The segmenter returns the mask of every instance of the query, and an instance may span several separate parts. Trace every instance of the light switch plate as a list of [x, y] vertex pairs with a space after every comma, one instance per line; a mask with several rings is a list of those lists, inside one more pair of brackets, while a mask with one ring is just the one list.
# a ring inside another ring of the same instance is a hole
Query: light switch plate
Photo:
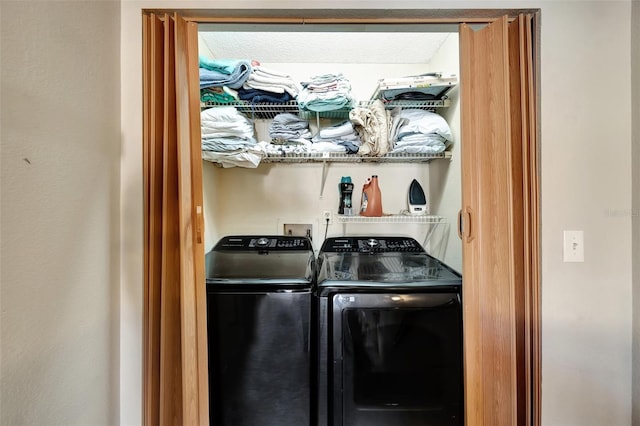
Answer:
[[584, 262], [584, 238], [582, 230], [565, 230], [563, 233], [563, 262]]

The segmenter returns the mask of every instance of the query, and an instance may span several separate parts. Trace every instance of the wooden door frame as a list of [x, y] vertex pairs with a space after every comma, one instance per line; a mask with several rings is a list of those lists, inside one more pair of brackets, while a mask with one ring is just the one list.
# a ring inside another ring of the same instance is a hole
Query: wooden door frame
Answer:
[[[533, 66], [535, 93], [535, 155], [530, 156], [528, 165], [531, 174], [525, 177], [523, 184], [526, 191], [534, 195], [531, 203], [522, 212], [533, 220], [534, 226], [531, 235], [523, 236], [533, 271], [530, 292], [526, 296], [530, 301], [531, 315], [525, 327], [530, 334], [532, 343], [530, 364], [532, 381], [530, 390], [532, 412], [528, 424], [539, 426], [541, 422], [541, 338], [540, 227], [539, 221], [540, 211], [540, 116], [540, 9], [367, 9], [363, 10], [351, 9], [292, 9], [253, 10], [230, 9], [145, 9], [142, 13], [177, 13], [188, 21], [199, 23], [274, 24], [364, 24], [372, 25], [395, 24], [409, 25], [414, 24], [446, 25], [463, 23], [480, 25], [490, 23], [506, 15], [513, 19], [520, 14], [530, 14], [533, 18]], [[145, 259], [148, 254], [145, 246]], [[146, 211], [144, 220], [148, 220]]]

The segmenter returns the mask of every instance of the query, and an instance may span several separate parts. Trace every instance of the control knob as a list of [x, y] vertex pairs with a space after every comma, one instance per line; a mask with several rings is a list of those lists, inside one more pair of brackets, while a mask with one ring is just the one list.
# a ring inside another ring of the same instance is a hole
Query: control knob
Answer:
[[260, 246], [265, 246], [269, 244], [269, 239], [264, 237], [260, 237], [256, 242], [257, 245]]

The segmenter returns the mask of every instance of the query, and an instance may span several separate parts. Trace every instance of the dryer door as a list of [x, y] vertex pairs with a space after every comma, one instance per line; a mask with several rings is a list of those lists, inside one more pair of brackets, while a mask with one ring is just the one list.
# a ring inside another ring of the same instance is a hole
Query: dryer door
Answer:
[[446, 426], [463, 425], [462, 322], [459, 294], [356, 294], [338, 294], [333, 297], [333, 391], [334, 425], [355, 426], [388, 426], [403, 425]]

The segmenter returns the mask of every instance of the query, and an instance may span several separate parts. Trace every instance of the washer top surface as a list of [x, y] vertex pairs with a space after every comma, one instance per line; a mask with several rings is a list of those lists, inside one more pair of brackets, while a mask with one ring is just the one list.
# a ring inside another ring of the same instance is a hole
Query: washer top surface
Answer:
[[424, 287], [444, 285], [461, 285], [461, 276], [442, 262], [427, 254], [418, 242], [412, 238], [398, 237], [344, 237], [327, 239], [322, 246], [318, 260], [318, 287], [355, 287], [359, 286], [376, 287]]
[[290, 285], [294, 284], [308, 285], [313, 281], [314, 271], [314, 255], [310, 240], [305, 237], [283, 236], [251, 236], [231, 236], [223, 237], [206, 256], [206, 278], [207, 284], [255, 284]]

